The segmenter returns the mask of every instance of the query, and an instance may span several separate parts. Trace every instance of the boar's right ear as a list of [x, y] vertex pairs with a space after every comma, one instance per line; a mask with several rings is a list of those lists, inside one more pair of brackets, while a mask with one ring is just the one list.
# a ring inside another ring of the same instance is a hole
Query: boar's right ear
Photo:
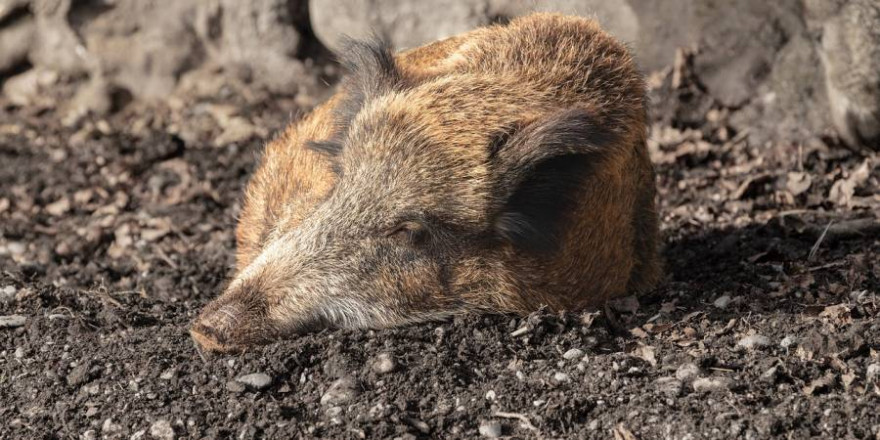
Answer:
[[490, 160], [498, 178], [497, 195], [502, 205], [494, 223], [496, 233], [504, 240], [523, 250], [535, 252], [550, 252], [558, 247], [562, 226], [573, 203], [584, 203], [576, 198], [585, 179], [600, 163], [609, 149], [617, 140], [615, 127], [602, 127], [592, 113], [584, 109], [574, 108], [558, 112], [500, 136], [490, 147]]

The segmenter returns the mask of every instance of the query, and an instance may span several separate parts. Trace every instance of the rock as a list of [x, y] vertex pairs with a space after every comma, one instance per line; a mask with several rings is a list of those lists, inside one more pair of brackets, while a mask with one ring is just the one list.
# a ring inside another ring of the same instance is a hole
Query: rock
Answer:
[[58, 74], [52, 70], [40, 69], [31, 69], [8, 79], [3, 84], [2, 91], [3, 95], [7, 97], [11, 103], [20, 106], [44, 106], [48, 107], [53, 104], [45, 96], [47, 89], [56, 83], [58, 79]]
[[563, 354], [563, 358], [567, 360], [572, 360], [581, 358], [583, 355], [583, 350], [577, 349], [578, 348], [574, 348], [567, 351]]
[[246, 386], [245, 385], [234, 380], [229, 380], [231, 381], [227, 381], [225, 386], [227, 390], [233, 393], [239, 393], [243, 392], [246, 388]]
[[232, 117], [224, 124], [222, 133], [215, 138], [213, 142], [216, 147], [224, 146], [230, 144], [243, 142], [255, 137], [258, 133], [256, 127], [244, 118], [240, 117]]
[[4, 21], [8, 17], [15, 11], [27, 8], [32, 0], [0, 0], [0, 21]]
[[[31, 17], [26, 17], [0, 28], [0, 72], [4, 72], [12, 70], [24, 64], [27, 60], [27, 56], [33, 44], [33, 40], [36, 27], [34, 21]], [[0, 15], [4, 12], [0, 9]]]
[[397, 366], [396, 360], [388, 353], [382, 353], [377, 355], [373, 362], [372, 366], [372, 370], [378, 374], [384, 374], [392, 372], [396, 370]]
[[26, 322], [27, 318], [21, 315], [5, 315], [0, 317], [0, 328], [15, 328], [24, 326]]
[[502, 433], [502, 426], [499, 422], [491, 421], [482, 421], [479, 426], [478, 430], [479, 434], [485, 437], [490, 438], [497, 438], [501, 437]]
[[873, 380], [880, 379], [880, 364], [875, 363], [869, 365], [866, 370], [866, 380]]
[[103, 422], [102, 426], [101, 431], [104, 436], [111, 437], [117, 435], [121, 432], [122, 428], [119, 424], [115, 423], [112, 419], [108, 418]]
[[264, 373], [253, 373], [251, 374], [244, 375], [236, 378], [235, 381], [255, 390], [262, 390], [270, 386], [272, 382], [272, 378], [268, 375]]
[[160, 374], [159, 378], [162, 380], [169, 380], [173, 379], [176, 375], [176, 369], [174, 368], [170, 368], [165, 370]]
[[779, 375], [777, 366], [774, 366], [765, 371], [759, 378], [762, 381], [771, 384], [775, 383], [778, 376]]
[[791, 346], [796, 345], [798, 341], [796, 337], [794, 336], [788, 335], [790, 336], [785, 336], [780, 342], [780, 346], [785, 349], [789, 349]]
[[156, 439], [165, 440], [175, 440], [175, 433], [173, 428], [168, 420], [160, 419], [152, 424], [150, 428], [150, 435]]
[[200, 38], [215, 54], [214, 62], [227, 67], [231, 65], [237, 68], [240, 75], [245, 75], [249, 79], [265, 84], [273, 91], [294, 94], [305, 76], [302, 64], [296, 57], [301, 46], [301, 38], [296, 25], [307, 22], [305, 1], [293, 2], [286, 0], [259, 0], [243, 2], [236, 0], [220, 0], [213, 2], [191, 2], [196, 5], [200, 5], [195, 25]]
[[412, 0], [396, 0], [370, 3], [356, 0], [346, 0], [330, 2], [311, 0], [309, 6], [312, 27], [317, 37], [333, 51], [341, 50], [344, 35], [364, 39], [376, 33], [387, 36], [394, 47], [400, 49], [410, 48], [458, 34], [495, 21], [508, 19], [539, 11], [552, 11], [585, 16], [596, 16], [606, 28], [623, 40], [633, 42], [639, 38], [638, 16], [627, 1], [607, 2], [599, 0], [546, 0], [539, 2], [524, 0], [446, 0], [431, 2], [424, 2]]
[[81, 363], [72, 369], [68, 374], [66, 378], [68, 385], [73, 386], [78, 386], [84, 384], [88, 379], [90, 368], [91, 366], [89, 362], [86, 361]]
[[699, 378], [694, 380], [692, 384], [694, 391], [699, 392], [711, 392], [728, 390], [731, 384], [730, 379], [723, 377], [710, 377], [708, 378]]
[[10, 302], [14, 300], [17, 292], [16, 288], [12, 285], [8, 285], [0, 288], [0, 302]]
[[750, 335], [743, 338], [737, 342], [736, 346], [742, 349], [751, 350], [761, 348], [770, 345], [770, 339], [765, 336], [757, 334], [753, 334], [755, 335]]
[[[833, 121], [839, 135], [847, 144], [854, 148], [865, 147], [880, 152], [880, 89], [875, 85], [880, 84], [880, 5], [874, 0], [851, 0], [847, 2], [826, 2], [844, 4], [839, 10], [826, 12], [830, 16], [822, 24], [822, 39], [817, 48], [824, 68], [826, 87]], [[874, 87], [865, 87], [872, 83]]]
[[564, 383], [569, 381], [570, 379], [569, 375], [565, 373], [561, 372], [558, 372], [553, 375], [553, 380], [557, 383]]
[[677, 379], [683, 382], [691, 382], [699, 376], [699, 367], [692, 363], [687, 363], [679, 366], [676, 371], [675, 376]]
[[345, 376], [333, 382], [328, 389], [322, 396], [320, 400], [321, 404], [326, 405], [338, 405], [350, 401], [359, 394], [355, 380], [349, 376]]
[[682, 381], [674, 377], [659, 377], [655, 382], [658, 390], [663, 393], [672, 398], [677, 397], [680, 395], [683, 388], [683, 384]]
[[726, 294], [724, 294], [716, 299], [713, 303], [713, 304], [716, 308], [723, 309], [727, 307], [730, 303], [731, 299], [730, 295]]
[[85, 85], [81, 86], [69, 104], [69, 108], [64, 120], [68, 126], [76, 125], [77, 121], [90, 114], [98, 116], [103, 116], [111, 112], [113, 108], [112, 89], [109, 84], [105, 81], [101, 75], [96, 75]]

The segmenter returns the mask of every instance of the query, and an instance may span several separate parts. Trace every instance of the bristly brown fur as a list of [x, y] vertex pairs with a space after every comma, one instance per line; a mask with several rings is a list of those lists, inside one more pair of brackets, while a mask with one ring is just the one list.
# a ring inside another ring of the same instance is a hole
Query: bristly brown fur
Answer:
[[645, 84], [626, 48], [589, 19], [537, 13], [394, 55], [383, 41], [351, 42], [340, 58], [349, 73], [336, 96], [290, 128], [267, 148], [263, 161], [249, 185], [237, 233], [237, 274], [225, 293], [203, 311], [192, 330], [195, 340], [209, 350], [229, 350], [322, 326], [385, 327], [478, 311], [528, 313], [543, 306], [558, 311], [598, 306], [611, 297], [649, 290], [660, 280], [654, 174], [646, 149]]

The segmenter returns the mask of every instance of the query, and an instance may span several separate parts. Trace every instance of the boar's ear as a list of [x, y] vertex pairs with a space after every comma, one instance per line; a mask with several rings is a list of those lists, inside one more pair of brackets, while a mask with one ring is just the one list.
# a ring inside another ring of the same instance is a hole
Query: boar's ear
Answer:
[[490, 147], [490, 160], [498, 178], [497, 194], [502, 205], [494, 225], [496, 233], [503, 239], [526, 251], [548, 252], [557, 248], [562, 224], [574, 203], [586, 203], [576, 198], [586, 177], [603, 159], [605, 153], [616, 139], [616, 135], [610, 130], [603, 129], [593, 115], [586, 110], [577, 108], [564, 110], [502, 135]]
[[401, 88], [405, 82], [396, 62], [388, 39], [384, 37], [374, 36], [366, 40], [345, 39], [340, 55], [340, 62], [347, 72], [347, 76], [342, 80], [342, 87], [346, 97], [340, 105], [341, 124], [345, 127], [359, 110], [370, 96], [377, 96]]

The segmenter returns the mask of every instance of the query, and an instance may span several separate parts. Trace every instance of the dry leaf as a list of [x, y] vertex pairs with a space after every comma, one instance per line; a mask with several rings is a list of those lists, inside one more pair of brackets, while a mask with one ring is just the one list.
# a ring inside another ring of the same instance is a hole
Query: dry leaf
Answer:
[[787, 190], [794, 196], [800, 195], [808, 190], [812, 183], [812, 179], [809, 174], [802, 172], [789, 172], [787, 177], [786, 186]]
[[835, 379], [834, 374], [829, 372], [823, 376], [814, 380], [809, 384], [803, 388], [803, 392], [808, 396], [812, 395], [818, 391], [827, 390], [834, 383]]
[[873, 167], [872, 166], [869, 159], [865, 159], [856, 169], [851, 172], [847, 178], [838, 179], [832, 186], [829, 192], [828, 199], [835, 204], [841, 206], [851, 206], [853, 197], [856, 188], [863, 184], [868, 178]]
[[846, 304], [839, 304], [825, 307], [819, 314], [820, 317], [828, 318], [834, 325], [844, 325], [849, 324], [853, 321], [850, 315], [850, 306]]
[[45, 206], [45, 211], [49, 214], [53, 216], [58, 217], [63, 215], [70, 211], [71, 207], [70, 201], [68, 197], [62, 197], [62, 198], [50, 204]]
[[648, 336], [647, 332], [645, 332], [642, 328], [638, 327], [637, 327], [630, 329], [631, 336], [632, 335], [641, 339], [647, 338]]
[[590, 328], [595, 319], [599, 316], [600, 312], [584, 312], [581, 316], [581, 321], [582, 325], [586, 328]]
[[617, 424], [612, 430], [615, 440], [637, 440], [637, 437], [622, 423]]
[[654, 368], [657, 364], [654, 347], [640, 343], [639, 343], [637, 347], [633, 350], [632, 355], [641, 359], [649, 363]]

